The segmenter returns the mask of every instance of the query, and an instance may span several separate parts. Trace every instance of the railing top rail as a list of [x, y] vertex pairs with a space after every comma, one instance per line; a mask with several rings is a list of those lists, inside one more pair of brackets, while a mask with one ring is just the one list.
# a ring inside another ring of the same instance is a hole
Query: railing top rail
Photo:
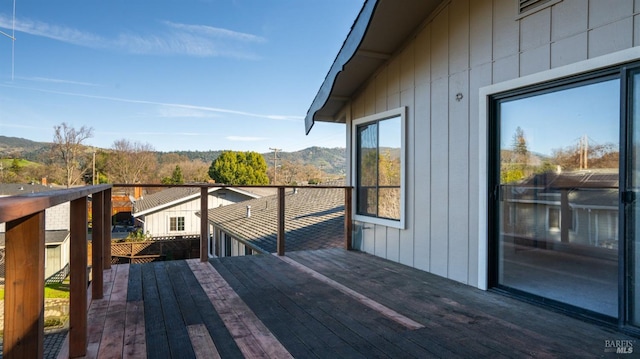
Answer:
[[25, 194], [0, 198], [0, 223], [11, 221], [39, 212], [51, 207], [112, 188], [112, 185], [97, 185], [95, 186], [86, 186], [67, 189]]
[[136, 184], [114, 184], [111, 186], [116, 187], [132, 188], [136, 187], [157, 188], [183, 187], [208, 188], [307, 188], [330, 189], [349, 189], [354, 187], [352, 186], [347, 186], [307, 185], [302, 186], [300, 185], [231, 185], [214, 183], [186, 184], [179, 185], [157, 184], [149, 184], [140, 183]]

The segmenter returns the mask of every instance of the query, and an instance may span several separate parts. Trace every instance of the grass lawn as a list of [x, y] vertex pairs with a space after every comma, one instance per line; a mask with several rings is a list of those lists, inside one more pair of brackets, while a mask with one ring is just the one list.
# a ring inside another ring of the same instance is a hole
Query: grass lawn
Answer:
[[[48, 299], [52, 299], [59, 298], [68, 299], [70, 296], [69, 291], [69, 287], [68, 283], [62, 283], [60, 284], [54, 284], [46, 285], [44, 291], [44, 297]], [[0, 300], [4, 300], [4, 286], [0, 288]]]

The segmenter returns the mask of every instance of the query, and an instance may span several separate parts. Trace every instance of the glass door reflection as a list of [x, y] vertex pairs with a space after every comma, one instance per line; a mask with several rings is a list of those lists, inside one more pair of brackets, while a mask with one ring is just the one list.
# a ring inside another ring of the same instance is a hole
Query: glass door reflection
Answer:
[[498, 284], [505, 288], [581, 308], [612, 317], [618, 317], [618, 232], [620, 80], [610, 78], [567, 86], [557, 90], [505, 99], [498, 102], [499, 150], [499, 181], [497, 258]]

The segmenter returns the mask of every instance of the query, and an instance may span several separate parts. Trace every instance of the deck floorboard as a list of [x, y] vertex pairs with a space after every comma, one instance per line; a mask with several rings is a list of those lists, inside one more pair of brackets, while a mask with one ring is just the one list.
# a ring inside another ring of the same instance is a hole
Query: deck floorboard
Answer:
[[[116, 357], [119, 350], [124, 358], [199, 358], [286, 357], [290, 355], [297, 358], [424, 358], [605, 357], [605, 340], [638, 340], [609, 327], [580, 320], [496, 293], [483, 291], [393, 262], [359, 252], [339, 249], [324, 249], [312, 251], [288, 252], [286, 261], [272, 255], [262, 255], [213, 259], [206, 263], [196, 260], [159, 262], [114, 266], [104, 274], [105, 298], [90, 302], [87, 358]], [[386, 308], [423, 326], [407, 326], [387, 313]], [[357, 293], [356, 297], [344, 291], [344, 287]]]

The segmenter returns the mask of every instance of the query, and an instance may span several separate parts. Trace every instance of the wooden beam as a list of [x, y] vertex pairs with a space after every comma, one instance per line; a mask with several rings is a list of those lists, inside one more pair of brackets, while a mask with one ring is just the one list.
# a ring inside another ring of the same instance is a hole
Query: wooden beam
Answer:
[[348, 187], [345, 190], [344, 215], [344, 224], [345, 246], [345, 250], [350, 250], [353, 248], [352, 243], [352, 189]]
[[44, 192], [26, 194], [17, 196], [12, 196], [0, 198], [0, 223], [4, 223], [24, 217], [28, 215], [37, 213], [48, 208], [99, 192], [111, 187], [111, 185], [100, 185], [98, 186], [87, 186], [78, 188], [62, 190], [56, 190]]
[[277, 219], [278, 223], [277, 228], [277, 254], [280, 256], [284, 256], [285, 252], [285, 187], [278, 187], [278, 204]]
[[87, 339], [87, 289], [88, 285], [87, 270], [87, 196], [71, 201], [70, 216], [70, 298], [69, 343], [69, 357], [74, 358], [86, 355]]
[[112, 191], [110, 187], [104, 191], [103, 200], [104, 209], [103, 212], [103, 247], [103, 269], [111, 269], [111, 240], [112, 206]]
[[92, 254], [91, 252], [92, 261], [91, 265], [92, 271], [91, 285], [92, 291], [92, 299], [99, 299], [103, 298], [103, 255], [104, 227], [108, 226], [108, 224], [104, 222], [104, 196], [105, 192], [94, 193], [92, 199]]
[[6, 223], [5, 246], [5, 292], [3, 354], [3, 358], [43, 358], [44, 318], [44, 267], [45, 245], [45, 211], [41, 211]]
[[201, 189], [200, 212], [201, 213], [200, 226], [200, 258], [201, 262], [206, 262], [208, 259], [208, 247], [209, 233], [208, 210], [208, 187], [204, 186]]

